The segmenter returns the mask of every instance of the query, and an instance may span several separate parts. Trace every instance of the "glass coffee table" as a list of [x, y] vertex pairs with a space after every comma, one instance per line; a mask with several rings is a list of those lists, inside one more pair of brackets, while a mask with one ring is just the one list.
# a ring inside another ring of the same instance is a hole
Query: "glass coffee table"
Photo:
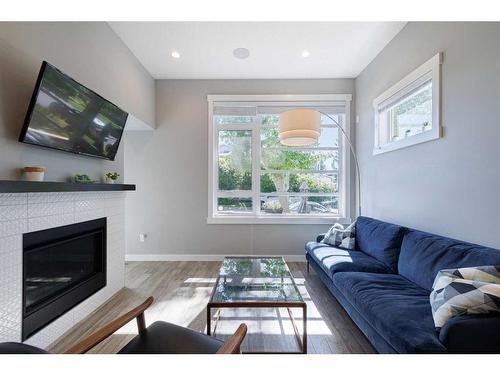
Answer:
[[[286, 308], [290, 317], [291, 322], [301, 350], [293, 353], [307, 353], [307, 307], [298, 289], [285, 261], [282, 257], [226, 257], [223, 261], [218, 277], [207, 306], [207, 334], [210, 335], [215, 332], [221, 308]], [[291, 310], [293, 308], [302, 308], [302, 336], [300, 334]], [[216, 309], [214, 332], [211, 328], [212, 321], [212, 309]], [[273, 354], [286, 352], [271, 352]]]

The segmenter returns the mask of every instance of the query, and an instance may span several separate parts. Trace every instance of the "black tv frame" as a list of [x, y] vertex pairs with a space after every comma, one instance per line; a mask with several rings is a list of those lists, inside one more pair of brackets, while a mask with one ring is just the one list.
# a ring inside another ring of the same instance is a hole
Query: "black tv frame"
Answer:
[[[100, 95], [91, 89], [77, 81], [53, 65], [45, 61], [43, 61], [38, 75], [36, 83], [28, 108], [19, 138], [19, 142], [26, 144], [34, 145], [39, 147], [61, 151], [73, 154], [87, 156], [100, 159], [114, 161], [120, 144], [128, 117], [129, 114], [118, 106]], [[115, 153], [112, 158], [92, 154], [88, 153], [69, 150], [26, 141], [25, 137], [29, 127], [35, 105], [36, 104], [40, 87], [45, 70], [47, 66], [49, 66], [57, 71], [68, 79], [90, 91], [98, 97], [116, 107], [126, 114], [123, 129], [118, 140], [118, 145]]]

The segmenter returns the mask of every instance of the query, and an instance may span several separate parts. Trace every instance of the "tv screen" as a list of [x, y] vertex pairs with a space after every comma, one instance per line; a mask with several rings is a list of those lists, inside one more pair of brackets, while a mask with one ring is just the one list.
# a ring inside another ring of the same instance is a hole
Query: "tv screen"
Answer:
[[85, 155], [114, 160], [126, 122], [128, 114], [115, 105], [71, 78], [53, 66], [44, 61], [41, 68], [19, 140], [21, 142]]

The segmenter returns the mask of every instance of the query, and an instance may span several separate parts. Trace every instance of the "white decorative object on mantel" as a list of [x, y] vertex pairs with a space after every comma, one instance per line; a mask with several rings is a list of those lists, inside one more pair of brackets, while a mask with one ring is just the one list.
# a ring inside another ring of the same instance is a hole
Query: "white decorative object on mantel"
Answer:
[[23, 177], [25, 181], [38, 182], [44, 181], [44, 175], [46, 171], [46, 168], [42, 166], [28, 166], [23, 168]]
[[442, 63], [442, 53], [438, 53], [379, 96], [373, 101], [375, 121], [374, 145], [373, 154], [375, 155], [421, 143], [437, 139], [441, 136], [440, 109], [440, 67]]

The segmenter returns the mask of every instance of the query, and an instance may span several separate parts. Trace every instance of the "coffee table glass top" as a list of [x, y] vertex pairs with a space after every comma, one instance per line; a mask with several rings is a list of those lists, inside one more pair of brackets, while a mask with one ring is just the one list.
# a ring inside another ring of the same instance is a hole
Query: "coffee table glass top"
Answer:
[[287, 265], [282, 257], [253, 258], [249, 257], [226, 257], [223, 262], [215, 288], [210, 302], [216, 303], [267, 302], [303, 302], [302, 297], [289, 270]]

